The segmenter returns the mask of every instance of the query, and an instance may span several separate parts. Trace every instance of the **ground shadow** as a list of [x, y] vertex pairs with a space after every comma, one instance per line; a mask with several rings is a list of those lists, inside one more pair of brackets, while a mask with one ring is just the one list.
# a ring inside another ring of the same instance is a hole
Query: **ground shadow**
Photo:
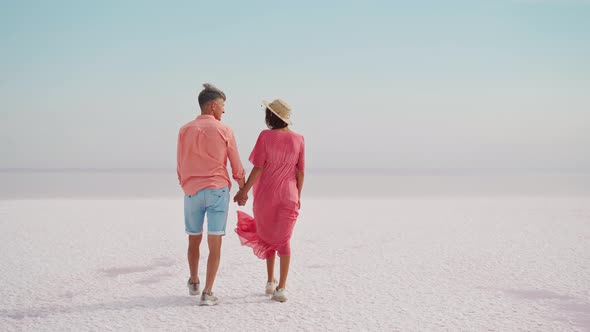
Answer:
[[590, 331], [590, 304], [586, 303], [579, 299], [571, 296], [564, 295], [549, 291], [543, 290], [504, 290], [501, 291], [514, 297], [535, 301], [540, 300], [558, 300], [557, 309], [568, 316], [571, 322], [578, 327], [582, 328], [586, 331]]
[[140, 297], [132, 297], [123, 301], [118, 301], [106, 303], [86, 304], [67, 306], [58, 305], [54, 306], [34, 307], [25, 309], [9, 310], [0, 310], [0, 317], [5, 318], [10, 318], [18, 320], [29, 318], [43, 318], [51, 315], [77, 313], [84, 313], [100, 311], [116, 311], [143, 308], [154, 309], [163, 308], [186, 307], [197, 306], [198, 302], [195, 297], [179, 296], [149, 297], [142, 296]]
[[98, 271], [109, 277], [115, 278], [121, 275], [134, 273], [145, 272], [151, 271], [161, 267], [167, 267], [175, 265], [176, 261], [173, 259], [165, 257], [161, 257], [153, 260], [151, 264], [146, 265], [128, 266], [101, 269]]

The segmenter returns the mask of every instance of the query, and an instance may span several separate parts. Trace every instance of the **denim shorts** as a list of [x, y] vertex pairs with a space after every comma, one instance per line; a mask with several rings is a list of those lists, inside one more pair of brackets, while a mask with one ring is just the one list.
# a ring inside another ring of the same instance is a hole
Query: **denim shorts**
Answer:
[[220, 189], [204, 189], [199, 191], [194, 195], [185, 195], [184, 200], [185, 232], [190, 235], [199, 235], [203, 233], [203, 227], [205, 216], [207, 214], [207, 233], [210, 235], [225, 235], [226, 225], [228, 215], [229, 197], [229, 191], [228, 186]]

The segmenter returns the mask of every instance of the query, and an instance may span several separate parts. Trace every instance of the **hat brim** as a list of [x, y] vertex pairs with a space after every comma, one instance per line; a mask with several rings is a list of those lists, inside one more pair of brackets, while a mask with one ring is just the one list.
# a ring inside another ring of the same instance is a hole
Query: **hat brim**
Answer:
[[265, 106], [279, 118], [289, 125], [292, 125], [292, 121], [288, 119], [284, 118], [281, 116], [274, 110], [272, 108], [270, 105], [270, 103], [265, 100], [262, 101]]

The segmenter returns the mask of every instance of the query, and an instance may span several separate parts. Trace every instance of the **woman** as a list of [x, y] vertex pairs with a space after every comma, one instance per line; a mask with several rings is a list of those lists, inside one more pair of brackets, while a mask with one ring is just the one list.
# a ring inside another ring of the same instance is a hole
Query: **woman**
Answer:
[[[286, 284], [290, 260], [290, 240], [295, 222], [299, 213], [301, 192], [304, 180], [304, 137], [289, 129], [291, 109], [289, 105], [282, 100], [278, 99], [270, 103], [263, 101], [266, 107], [265, 113], [266, 123], [269, 129], [261, 132], [249, 159], [254, 166], [246, 183], [238, 192], [233, 200], [241, 206], [245, 205], [249, 190], [254, 187], [253, 218], [245, 213], [238, 211], [238, 226], [236, 230], [242, 244], [253, 248], [255, 255], [266, 260], [267, 268], [267, 275], [266, 294], [272, 294], [272, 300], [283, 302], [287, 301]], [[274, 277], [275, 258], [277, 254], [280, 258], [280, 277], [278, 283]]]

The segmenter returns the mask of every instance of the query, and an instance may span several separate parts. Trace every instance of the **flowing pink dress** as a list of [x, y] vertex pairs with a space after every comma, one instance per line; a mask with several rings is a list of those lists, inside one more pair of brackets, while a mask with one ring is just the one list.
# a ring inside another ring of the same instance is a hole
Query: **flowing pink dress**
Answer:
[[258, 258], [265, 259], [273, 255], [277, 252], [279, 256], [290, 256], [290, 240], [295, 223], [299, 213], [299, 198], [297, 186], [297, 170], [304, 171], [304, 136], [291, 131], [271, 130], [264, 130], [260, 134], [249, 159], [254, 166], [263, 168], [262, 174], [253, 188], [253, 208], [254, 218], [243, 212], [238, 211], [238, 221], [236, 231], [242, 244], [251, 247]]

